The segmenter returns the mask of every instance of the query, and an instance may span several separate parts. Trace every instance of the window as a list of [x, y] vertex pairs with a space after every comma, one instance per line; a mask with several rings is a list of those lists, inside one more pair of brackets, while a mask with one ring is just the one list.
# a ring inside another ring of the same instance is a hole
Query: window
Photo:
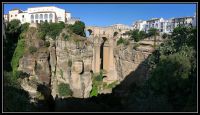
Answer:
[[38, 23], [38, 20], [36, 20], [36, 23]]
[[31, 15], [31, 23], [34, 23], [34, 15]]
[[12, 15], [11, 16], [12, 18]]
[[44, 21], [47, 22], [47, 20]]
[[17, 16], [16, 14], [15, 17]]
[[53, 14], [49, 14], [49, 19], [53, 19]]
[[34, 20], [34, 15], [31, 15], [31, 20]]
[[43, 20], [43, 14], [40, 14], [40, 20]]
[[158, 27], [158, 24], [156, 24], [156, 27]]
[[22, 18], [24, 18], [24, 15], [22, 15]]
[[48, 14], [45, 14], [44, 17], [45, 20], [49, 19], [48, 18]]
[[35, 19], [38, 19], [38, 14], [36, 14], [35, 17]]
[[44, 22], [42, 21], [44, 20], [40, 20], [40, 23]]

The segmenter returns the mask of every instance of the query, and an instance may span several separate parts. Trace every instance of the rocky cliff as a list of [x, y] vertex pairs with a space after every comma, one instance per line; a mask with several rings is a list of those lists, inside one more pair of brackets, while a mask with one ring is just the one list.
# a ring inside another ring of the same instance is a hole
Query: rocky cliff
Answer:
[[[59, 36], [54, 40], [50, 37], [46, 36], [45, 40], [39, 39], [38, 32], [37, 28], [30, 27], [27, 32], [23, 34], [25, 41], [26, 50], [23, 56], [20, 60], [18, 70], [30, 76], [24, 79], [23, 78], [22, 87], [26, 90], [33, 94], [31, 95], [36, 95], [38, 89], [37, 88], [38, 85], [41, 84], [45, 85], [51, 88], [51, 94], [54, 98], [58, 96], [59, 97], [64, 97], [59, 94], [58, 87], [60, 83], [68, 84], [72, 92], [72, 97], [83, 98], [89, 98], [93, 83], [92, 78], [93, 74], [92, 73], [92, 67], [94, 52], [92, 42], [83, 37], [77, 35], [69, 32], [67, 29], [63, 29]], [[148, 50], [144, 50], [144, 47], [139, 47], [136, 49], [134, 48], [135, 44], [130, 44], [126, 46], [124, 45], [114, 46], [113, 52], [114, 56], [115, 72], [111, 75], [117, 75], [113, 77], [119, 81], [123, 81], [127, 75], [136, 70], [136, 69], [141, 62], [148, 57], [148, 56], [152, 51], [152, 47], [147, 47]], [[106, 90], [98, 91], [100, 93], [111, 92]], [[69, 35], [69, 39], [64, 39], [65, 35]]]

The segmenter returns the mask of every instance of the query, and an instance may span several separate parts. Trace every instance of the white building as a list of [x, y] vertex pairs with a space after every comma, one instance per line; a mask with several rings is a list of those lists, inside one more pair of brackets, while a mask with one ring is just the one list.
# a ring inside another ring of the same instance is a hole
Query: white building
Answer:
[[127, 25], [121, 24], [115, 24], [110, 26], [114, 29], [127, 30], [132, 30], [134, 28], [132, 27]]
[[173, 29], [179, 26], [196, 26], [196, 13], [194, 17], [189, 16], [185, 17], [173, 18], [166, 20], [165, 20], [162, 18], [153, 18], [149, 20], [145, 21], [140, 20], [135, 22], [133, 25], [134, 30], [135, 29], [139, 29], [140, 31], [144, 30], [142, 31], [149, 32], [147, 31], [151, 28], [155, 28], [158, 29], [161, 34], [164, 33], [168, 33], [169, 35], [172, 31], [173, 33]]
[[196, 21], [197, 16], [196, 18], [196, 12], [195, 14], [192, 22], [192, 26], [195, 27], [196, 27], [197, 19]]
[[133, 25], [134, 30], [135, 29], [138, 29], [140, 31], [144, 31], [146, 23], [146, 21], [138, 20], [140, 21], [136, 21]]
[[9, 14], [4, 14], [4, 20], [6, 21], [10, 21], [14, 19], [16, 19], [20, 20], [22, 24], [27, 22], [28, 23], [35, 23], [48, 22], [53, 22], [53, 23], [61, 21], [65, 23], [71, 19], [71, 13], [66, 11], [63, 9], [58, 8], [54, 6], [46, 6], [42, 7], [35, 7], [29, 8], [25, 11], [23, 11], [19, 9], [14, 9], [10, 11], [9, 10]]
[[166, 30], [166, 24], [164, 19], [162, 18], [152, 18], [151, 20], [147, 20], [146, 22], [145, 29], [144, 29], [147, 33], [150, 28], [154, 28], [158, 29], [160, 33], [164, 33]]
[[179, 26], [192, 26], [193, 17], [189, 16], [185, 17], [173, 18], [172, 21], [173, 28], [175, 28]]

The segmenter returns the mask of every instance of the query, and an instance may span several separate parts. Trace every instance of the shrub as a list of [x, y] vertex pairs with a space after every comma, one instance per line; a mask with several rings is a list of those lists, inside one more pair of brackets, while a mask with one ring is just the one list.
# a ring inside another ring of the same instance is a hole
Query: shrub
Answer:
[[48, 23], [46, 22], [39, 25], [39, 30], [41, 33], [41, 37], [43, 37], [47, 35], [51, 37], [51, 38], [55, 40], [56, 38], [56, 36], [58, 36], [62, 30], [64, 27], [65, 29], [65, 26], [62, 22], [58, 23]]
[[129, 45], [129, 41], [121, 37], [120, 38], [117, 42], [117, 45], [121, 44], [125, 45]]
[[92, 83], [92, 89], [90, 93], [90, 96], [97, 96], [98, 92], [98, 89], [101, 87], [103, 79], [103, 72], [105, 71], [101, 70], [100, 73], [99, 73], [95, 75], [93, 75], [93, 80], [92, 81], [93, 85]]
[[29, 48], [29, 52], [32, 54], [36, 52], [37, 50], [38, 49], [34, 46], [30, 46]]
[[70, 88], [69, 84], [61, 83], [58, 85], [58, 91], [60, 96], [71, 96], [72, 94], [72, 92]]
[[117, 41], [117, 45], [125, 43], [124, 42], [124, 40], [121, 36], [120, 39]]
[[98, 94], [98, 90], [97, 86], [93, 86], [90, 94], [90, 97], [95, 96], [99, 95]]

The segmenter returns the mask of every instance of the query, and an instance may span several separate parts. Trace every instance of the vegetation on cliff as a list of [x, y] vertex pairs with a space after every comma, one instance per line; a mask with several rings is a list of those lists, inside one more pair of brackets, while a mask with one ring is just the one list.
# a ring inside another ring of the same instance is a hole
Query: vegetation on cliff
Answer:
[[146, 81], [143, 86], [139, 87], [132, 87], [133, 92], [129, 96], [127, 100], [128, 105], [127, 109], [135, 111], [196, 111], [197, 103], [196, 104], [197, 92], [197, 86], [196, 82], [197, 78], [196, 74], [197, 70], [196, 65], [197, 65], [196, 60], [197, 53], [196, 46], [197, 37], [196, 36], [196, 29], [187, 27], [178, 27], [174, 29], [174, 30], [170, 38], [164, 43], [150, 56], [148, 62], [147, 60], [149, 66], [150, 74], [149, 80]]

